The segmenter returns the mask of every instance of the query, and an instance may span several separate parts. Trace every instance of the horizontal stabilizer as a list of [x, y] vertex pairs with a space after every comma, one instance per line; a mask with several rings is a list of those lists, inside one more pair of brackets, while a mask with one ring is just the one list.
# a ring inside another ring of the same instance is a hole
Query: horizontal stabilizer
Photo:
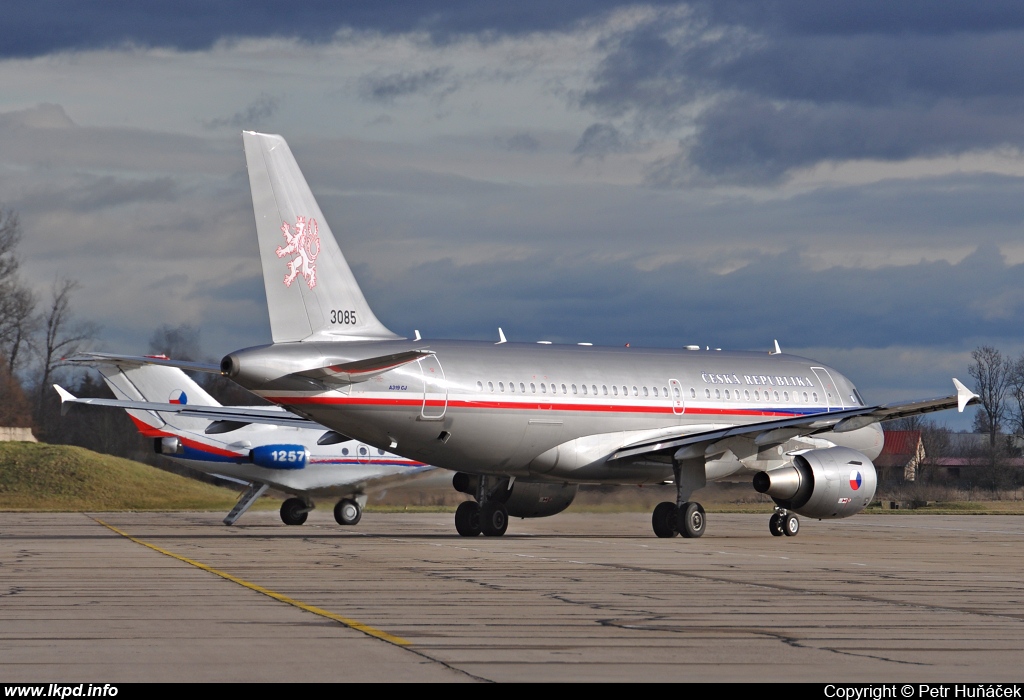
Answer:
[[152, 365], [178, 368], [184, 370], [217, 374], [221, 374], [220, 366], [214, 364], [170, 359], [163, 356], [138, 356], [93, 352], [86, 352], [77, 354], [64, 360], [66, 362], [84, 364], [111, 364], [121, 366], [133, 366]]
[[360, 360], [329, 365], [325, 367], [300, 371], [290, 376], [299, 376], [321, 381], [346, 384], [362, 382], [398, 367], [434, 354], [431, 350], [412, 350], [393, 354]]
[[62, 407], [74, 403], [88, 405], [134, 410], [154, 411], [160, 413], [173, 413], [186, 417], [243, 424], [255, 423], [317, 429], [325, 429], [322, 425], [275, 407], [255, 407], [201, 406], [155, 402], [94, 398], [77, 398], [58, 385], [53, 385], [62, 398]]

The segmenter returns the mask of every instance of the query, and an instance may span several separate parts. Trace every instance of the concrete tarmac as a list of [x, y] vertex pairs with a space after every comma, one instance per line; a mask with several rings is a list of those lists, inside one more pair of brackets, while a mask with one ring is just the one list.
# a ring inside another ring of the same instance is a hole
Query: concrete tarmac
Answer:
[[459, 538], [449, 514], [367, 513], [356, 527], [339, 527], [327, 511], [315, 511], [303, 527], [283, 526], [275, 513], [247, 513], [234, 528], [221, 525], [222, 513], [0, 514], [0, 682], [256, 681], [401, 682], [617, 682], [758, 681], [865, 682], [1007, 682], [1024, 680], [1024, 517], [1004, 516], [860, 515], [845, 521], [821, 522], [804, 519], [798, 537], [771, 537], [765, 515], [709, 514], [707, 534], [699, 540], [657, 539], [651, 531], [649, 514], [563, 514], [543, 520], [513, 520], [504, 538]]

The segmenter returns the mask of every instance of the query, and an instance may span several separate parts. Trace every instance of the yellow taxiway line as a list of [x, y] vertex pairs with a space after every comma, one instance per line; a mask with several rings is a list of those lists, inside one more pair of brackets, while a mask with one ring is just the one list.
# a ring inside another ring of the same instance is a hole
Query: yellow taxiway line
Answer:
[[96, 522], [128, 540], [185, 563], [223, 578], [251, 590], [300, 609], [331, 620], [375, 638], [400, 646], [409, 646], [412, 642], [357, 621], [302, 602], [290, 597], [242, 579], [202, 563], [177, 554], [134, 537], [96, 518], [91, 518]]

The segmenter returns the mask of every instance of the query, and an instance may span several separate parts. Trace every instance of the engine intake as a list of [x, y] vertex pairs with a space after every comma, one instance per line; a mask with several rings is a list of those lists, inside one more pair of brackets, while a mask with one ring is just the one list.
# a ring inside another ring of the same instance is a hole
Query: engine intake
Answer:
[[794, 456], [793, 465], [755, 474], [753, 481], [755, 490], [770, 496], [778, 506], [805, 516], [820, 519], [835, 519], [849, 517], [863, 510], [873, 500], [877, 485], [877, 475], [873, 464], [864, 454], [846, 447], [835, 447], [827, 449], [813, 450]]

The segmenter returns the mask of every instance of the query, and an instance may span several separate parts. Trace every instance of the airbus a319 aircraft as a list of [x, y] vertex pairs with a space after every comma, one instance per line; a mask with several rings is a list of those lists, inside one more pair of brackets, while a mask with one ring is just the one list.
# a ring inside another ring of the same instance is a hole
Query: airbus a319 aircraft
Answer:
[[146, 364], [142, 360], [163, 358], [130, 359], [90, 352], [68, 359], [77, 364], [85, 364], [96, 367], [117, 399], [77, 398], [55, 384], [62, 400], [62, 411], [76, 403], [125, 409], [143, 436], [152, 438], [156, 452], [200, 472], [242, 482], [248, 485], [223, 523], [231, 526], [268, 488], [288, 496], [279, 508], [282, 521], [288, 525], [303, 525], [318, 499], [335, 499], [334, 516], [339, 525], [357, 525], [370, 493], [422, 478], [437, 470], [431, 467], [346, 438], [275, 407], [223, 407], [179, 368]]
[[370, 445], [454, 471], [456, 488], [475, 497], [457, 508], [455, 527], [464, 536], [505, 534], [511, 505], [555, 509], [575, 495], [578, 484], [675, 484], [677, 500], [657, 505], [651, 519], [658, 537], [700, 537], [706, 530], [705, 510], [691, 495], [711, 480], [751, 480], [755, 489], [770, 496], [777, 506], [768, 524], [772, 535], [795, 535], [799, 529], [797, 514], [820, 519], [844, 518], [862, 511], [874, 497], [877, 481], [873, 463], [884, 443], [879, 421], [952, 408], [962, 409], [977, 397], [954, 378], [955, 395], [879, 406], [866, 403], [850, 380], [830, 366], [773, 349], [767, 352], [728, 352], [506, 342], [499, 328], [499, 342], [406, 339], [388, 330], [371, 311], [284, 138], [246, 131], [243, 136], [274, 343], [232, 352], [222, 359], [220, 372], [274, 404]]

